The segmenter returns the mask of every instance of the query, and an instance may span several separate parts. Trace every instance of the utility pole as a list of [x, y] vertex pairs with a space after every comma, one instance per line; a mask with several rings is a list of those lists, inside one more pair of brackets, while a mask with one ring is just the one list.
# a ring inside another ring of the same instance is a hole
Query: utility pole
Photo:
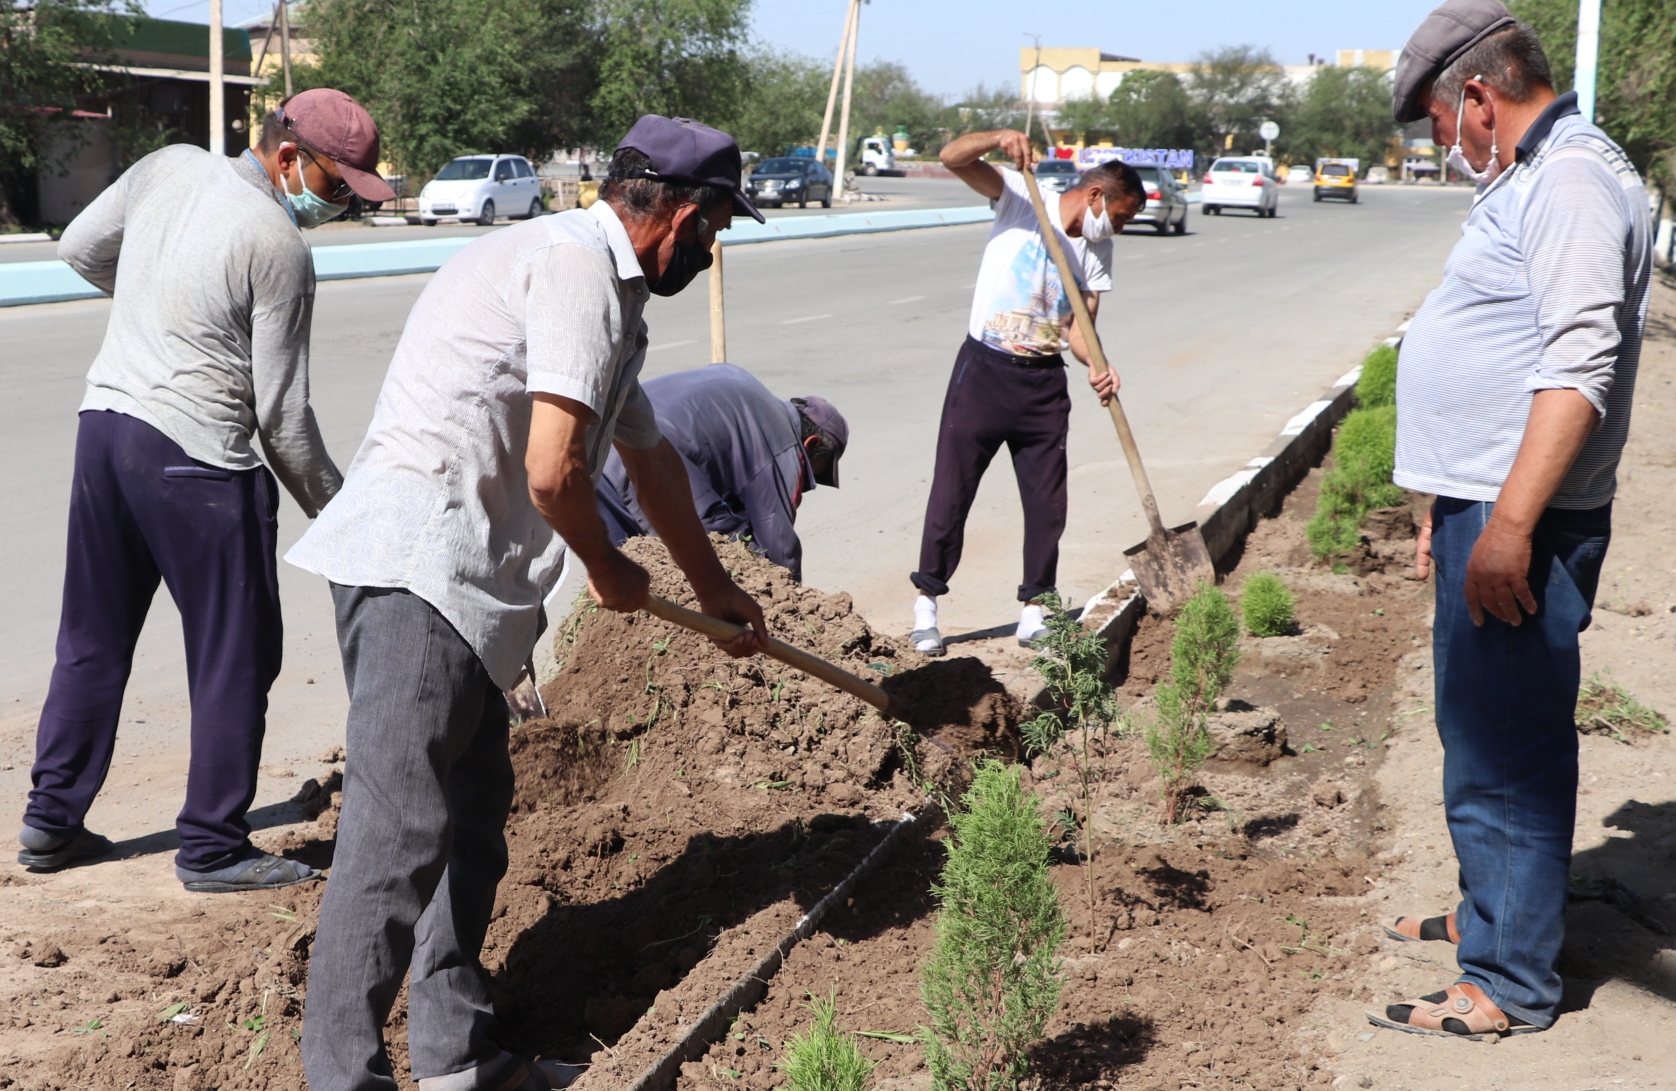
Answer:
[[226, 121], [225, 114], [225, 93], [222, 20], [222, 0], [209, 0], [209, 45], [208, 49], [209, 77], [209, 149], [212, 154], [226, 156], [225, 136]]
[[845, 181], [849, 135], [849, 127], [859, 25], [860, 0], [855, 0], [848, 38], [848, 52], [835, 167], [834, 193], [839, 199], [845, 195]]
[[292, 69], [290, 51], [291, 31], [288, 12], [290, 0], [280, 0], [281, 54], [283, 72], [284, 94], [287, 99], [293, 95]]
[[1601, 13], [1601, 0], [1580, 0], [1575, 67], [1575, 87], [1578, 97], [1578, 108], [1584, 118], [1592, 122], [1595, 117]]
[[846, 13], [844, 26], [836, 57], [817, 148], [817, 162], [824, 163], [824, 156], [831, 130], [831, 123], [851, 34], [857, 16], [860, 0], [850, 0]]

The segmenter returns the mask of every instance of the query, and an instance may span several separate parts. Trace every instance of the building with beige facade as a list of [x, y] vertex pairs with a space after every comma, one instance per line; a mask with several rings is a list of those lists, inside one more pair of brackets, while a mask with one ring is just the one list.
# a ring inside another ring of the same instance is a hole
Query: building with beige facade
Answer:
[[[1049, 108], [1071, 101], [1093, 97], [1105, 99], [1119, 86], [1127, 73], [1139, 70], [1160, 71], [1189, 76], [1194, 66], [1191, 62], [1157, 62], [1105, 52], [1095, 48], [1044, 47], [1039, 50], [1031, 46], [1021, 48], [1019, 63], [1022, 99]], [[1338, 50], [1336, 63], [1342, 67], [1365, 65], [1387, 72], [1395, 67], [1398, 50]], [[1307, 82], [1326, 60], [1312, 57], [1309, 64], [1279, 66], [1287, 78], [1299, 86]]]

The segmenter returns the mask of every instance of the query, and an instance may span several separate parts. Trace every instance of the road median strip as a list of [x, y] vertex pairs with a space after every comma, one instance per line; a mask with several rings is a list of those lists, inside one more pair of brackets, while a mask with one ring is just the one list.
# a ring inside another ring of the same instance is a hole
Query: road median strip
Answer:
[[[991, 222], [994, 213], [987, 205], [949, 208], [846, 213], [777, 218], [765, 224], [739, 220], [721, 237], [727, 246], [799, 239], [810, 239]], [[431, 273], [477, 236], [449, 236], [434, 238], [319, 246], [312, 248], [316, 277], [320, 281]], [[0, 307], [63, 302], [102, 297], [102, 293], [60, 260], [0, 263]]]

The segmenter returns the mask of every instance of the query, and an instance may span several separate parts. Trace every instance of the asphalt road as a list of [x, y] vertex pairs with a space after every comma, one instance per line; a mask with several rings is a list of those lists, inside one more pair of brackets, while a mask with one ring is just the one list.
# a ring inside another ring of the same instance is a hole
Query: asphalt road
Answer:
[[[1264, 449], [1285, 423], [1417, 307], [1438, 276], [1471, 200], [1466, 190], [1368, 186], [1359, 205], [1311, 204], [1306, 193], [1285, 191], [1279, 219], [1193, 213], [1186, 238], [1131, 231], [1116, 242], [1116, 289], [1102, 304], [1099, 323], [1167, 521], [1185, 521], [1208, 488]], [[965, 326], [987, 226], [973, 226], [741, 247], [726, 252], [729, 354], [783, 396], [820, 393], [846, 412], [853, 432], [840, 490], [819, 489], [805, 498], [799, 522], [810, 584], [851, 593], [868, 619], [891, 631], [907, 631], [919, 532], [944, 386]], [[103, 338], [108, 302], [87, 301], [0, 310], [0, 381], [10, 395], [0, 407], [0, 456], [8, 470], [0, 526], [0, 593], [9, 622], [0, 632], [0, 798], [22, 801], [34, 725], [52, 663], [75, 421], [85, 371]], [[127, 836], [168, 828], [179, 804], [187, 721], [179, 616], [161, 595], [140, 644], [123, 720], [121, 757], [91, 822], [106, 833]], [[334, 456], [346, 465], [365, 429], [385, 367], [409, 309], [426, 276], [323, 283], [317, 296], [312, 369], [314, 404]], [[345, 701], [327, 590], [321, 580], [281, 564], [286, 616], [286, 666], [273, 691], [261, 804], [288, 797], [315, 767], [311, 757], [340, 739]], [[1122, 571], [1121, 549], [1144, 537], [1143, 521], [1108, 418], [1073, 370], [1070, 521], [1063, 543], [1059, 583], [1072, 602], [1082, 602]], [[946, 633], [1016, 621], [1021, 524], [1010, 468], [1000, 459], [986, 478], [970, 520], [965, 559], [943, 607]], [[652, 300], [650, 375], [708, 363], [707, 297], [701, 282], [679, 298]], [[282, 550], [302, 532], [305, 520], [287, 497], [281, 515]]]
[[[976, 203], [971, 190], [955, 179], [857, 178], [857, 190], [868, 199], [855, 202], [838, 202], [829, 210], [814, 204], [807, 208], [790, 207], [762, 209], [767, 218], [821, 215], [850, 212], [960, 206]], [[503, 218], [495, 227], [481, 227], [474, 223], [442, 222], [433, 227], [411, 226], [374, 227], [368, 222], [332, 222], [308, 232], [307, 237], [313, 246], [331, 246], [352, 243], [383, 242], [424, 238], [482, 235], [509, 223]], [[57, 257], [56, 242], [0, 243], [0, 263], [51, 260]]]

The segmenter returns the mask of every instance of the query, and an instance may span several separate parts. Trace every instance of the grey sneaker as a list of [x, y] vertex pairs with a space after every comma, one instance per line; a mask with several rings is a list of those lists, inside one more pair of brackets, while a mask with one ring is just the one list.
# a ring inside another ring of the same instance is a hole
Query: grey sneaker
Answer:
[[176, 866], [176, 873], [187, 891], [197, 893], [213, 893], [270, 890], [322, 879], [322, 873], [298, 861], [265, 853], [222, 869], [200, 872]]
[[84, 828], [69, 834], [55, 834], [26, 825], [20, 831], [18, 838], [21, 848], [17, 858], [19, 864], [37, 871], [53, 871], [75, 863], [103, 856], [112, 850], [112, 843], [106, 838]]

